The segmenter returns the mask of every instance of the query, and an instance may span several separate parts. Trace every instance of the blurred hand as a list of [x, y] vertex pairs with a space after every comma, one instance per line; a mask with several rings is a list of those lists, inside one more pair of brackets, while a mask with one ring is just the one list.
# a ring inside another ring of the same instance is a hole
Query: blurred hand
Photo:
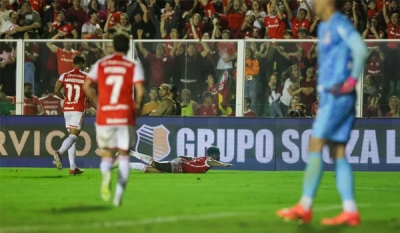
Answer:
[[226, 164], [225, 167], [234, 167], [234, 165], [232, 164]]
[[137, 31], [138, 37], [141, 38], [142, 38], [143, 32], [144, 31], [140, 29], [138, 30]]

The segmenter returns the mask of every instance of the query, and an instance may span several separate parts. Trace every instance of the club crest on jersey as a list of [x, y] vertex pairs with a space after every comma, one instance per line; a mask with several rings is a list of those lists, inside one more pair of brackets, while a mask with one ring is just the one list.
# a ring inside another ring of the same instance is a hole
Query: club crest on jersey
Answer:
[[169, 143], [169, 136], [170, 132], [167, 128], [162, 125], [157, 126], [153, 126], [143, 125], [136, 131], [137, 135], [137, 142], [135, 147], [135, 151], [151, 155], [155, 161], [159, 161], [165, 158], [169, 155], [171, 151], [171, 147]]

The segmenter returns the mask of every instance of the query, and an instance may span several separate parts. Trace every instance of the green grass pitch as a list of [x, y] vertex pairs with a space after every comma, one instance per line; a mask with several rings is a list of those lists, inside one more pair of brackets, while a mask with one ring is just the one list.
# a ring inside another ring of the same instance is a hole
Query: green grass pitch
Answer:
[[[33, 232], [134, 232], [191, 233], [204, 232], [233, 233], [237, 232], [284, 233], [314, 232], [335, 233], [359, 232], [363, 233], [376, 232], [393, 233], [400, 232], [400, 173], [388, 173], [360, 172], [356, 173], [356, 195], [363, 224], [355, 228], [345, 227], [324, 227], [319, 224], [321, 218], [333, 216], [341, 211], [340, 198], [336, 190], [334, 174], [330, 172], [325, 173], [314, 207], [314, 218], [311, 225], [283, 222], [274, 215], [278, 208], [291, 206], [300, 198], [301, 190], [302, 172], [257, 172], [235, 171], [210, 171], [206, 174], [148, 174], [132, 171], [123, 204], [120, 208], [114, 208], [111, 203], [101, 201], [99, 192], [101, 176], [98, 169], [87, 169], [82, 176], [69, 176], [67, 168], [62, 171], [52, 169], [2, 168], [0, 172], [0, 233]], [[114, 170], [114, 181], [117, 174]]]

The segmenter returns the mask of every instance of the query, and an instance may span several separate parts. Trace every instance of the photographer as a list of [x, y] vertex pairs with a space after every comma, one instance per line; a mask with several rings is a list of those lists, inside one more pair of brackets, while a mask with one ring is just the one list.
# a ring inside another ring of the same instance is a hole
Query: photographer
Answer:
[[293, 118], [309, 118], [311, 117], [306, 115], [307, 113], [305, 105], [301, 103], [298, 104], [296, 104], [295, 108], [289, 112], [290, 117]]

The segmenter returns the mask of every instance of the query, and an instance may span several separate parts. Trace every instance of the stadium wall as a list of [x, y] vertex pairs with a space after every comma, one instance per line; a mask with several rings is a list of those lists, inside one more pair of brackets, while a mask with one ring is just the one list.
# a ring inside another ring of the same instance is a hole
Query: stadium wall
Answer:
[[[213, 144], [219, 146], [221, 150], [221, 161], [233, 163], [238, 170], [259, 170], [270, 171], [303, 170], [307, 157], [308, 142], [311, 131], [312, 119], [282, 119], [254, 118], [233, 118], [159, 117], [138, 118], [138, 125], [136, 151], [151, 155], [157, 160], [170, 160], [180, 155], [195, 156], [203, 156], [207, 147]], [[43, 116], [35, 117], [14, 116], [10, 117], [0, 117], [0, 167], [53, 167], [51, 153], [60, 146], [66, 134], [63, 117], [49, 117]], [[362, 171], [400, 171], [400, 119], [363, 119], [357, 119], [347, 147], [347, 157], [355, 170]], [[85, 125], [77, 143], [77, 164], [82, 168], [98, 167], [99, 161], [99, 153], [95, 139], [94, 117], [87, 117], [85, 121]], [[333, 170], [332, 161], [329, 157], [329, 151], [326, 147], [323, 154], [326, 170]], [[64, 166], [68, 166], [68, 159], [64, 159]]]

